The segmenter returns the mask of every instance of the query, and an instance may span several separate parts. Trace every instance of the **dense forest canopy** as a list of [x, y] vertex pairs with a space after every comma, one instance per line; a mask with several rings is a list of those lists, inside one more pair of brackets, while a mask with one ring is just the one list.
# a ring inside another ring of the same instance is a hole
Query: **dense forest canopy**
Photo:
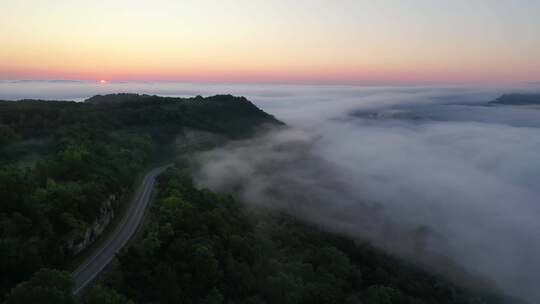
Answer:
[[118, 209], [122, 195], [126, 194], [137, 176], [150, 161], [163, 153], [162, 148], [170, 145], [178, 132], [187, 127], [218, 133], [233, 139], [249, 136], [265, 124], [282, 124], [276, 119], [260, 110], [244, 98], [227, 95], [189, 98], [167, 98], [155, 96], [130, 94], [97, 96], [81, 102], [25, 100], [0, 102], [0, 271], [0, 295], [4, 294], [17, 283], [26, 279], [37, 270], [44, 267], [63, 268], [73, 254], [68, 244], [81, 238], [84, 233], [96, 220], [102, 211], [104, 202], [110, 202], [109, 208]]
[[323, 231], [317, 227], [306, 224], [288, 215], [262, 209], [248, 209], [229, 195], [223, 195], [195, 187], [188, 169], [181, 163], [160, 175], [157, 198], [151, 208], [150, 219], [143, 236], [137, 242], [119, 255], [117, 266], [97, 289], [89, 293], [89, 298], [96, 297], [96, 293], [129, 298], [138, 303], [337, 303], [391, 304], [476, 303], [511, 303], [506, 299], [495, 295], [477, 294], [466, 291], [442, 278], [427, 273], [412, 265], [383, 253], [368, 244]]
[[6, 303], [220, 303], [325, 303], [402, 304], [461, 303], [465, 304], [496, 303], [519, 303], [493, 293], [470, 291], [383, 252], [366, 243], [329, 233], [288, 215], [258, 208], [249, 209], [231, 196], [195, 188], [188, 163], [179, 161], [159, 177], [156, 196], [142, 234], [120, 253], [109, 272], [80, 298], [72, 296], [73, 283], [67, 266], [75, 254], [68, 244], [88, 229], [102, 213], [104, 201], [110, 203], [112, 209], [118, 211], [136, 177], [151, 162], [167, 151], [183, 128], [190, 128], [213, 133], [231, 139], [240, 139], [251, 136], [266, 125], [278, 126], [283, 124], [244, 98], [225, 95], [182, 99], [130, 94], [94, 96], [85, 102], [45, 101], [29, 100], [0, 102], [0, 274], [0, 297]]

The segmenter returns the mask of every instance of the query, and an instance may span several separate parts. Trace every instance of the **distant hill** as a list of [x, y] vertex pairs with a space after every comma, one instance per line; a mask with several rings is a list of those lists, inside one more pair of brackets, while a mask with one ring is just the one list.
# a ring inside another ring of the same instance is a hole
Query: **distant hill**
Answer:
[[30, 100], [10, 101], [0, 101], [0, 121], [2, 125], [8, 127], [20, 135], [20, 139], [46, 137], [70, 126], [95, 125], [104, 130], [118, 130], [128, 128], [151, 129], [162, 135], [164, 128], [176, 130], [185, 127], [220, 133], [232, 138], [240, 138], [253, 135], [260, 125], [283, 125], [283, 123], [258, 108], [246, 98], [229, 95], [220, 95], [205, 97], [180, 98], [122, 93], [120, 94], [98, 95], [90, 98], [82, 102]]
[[[248, 138], [269, 125], [279, 126], [284, 124], [258, 108], [245, 98], [228, 95], [219, 95], [210, 97], [178, 98], [131, 94], [113, 94], [89, 98], [86, 102], [29, 100], [0, 101], [0, 303], [4, 303], [4, 296], [15, 286], [42, 268], [65, 269], [76, 254], [92, 243], [131, 196], [131, 190], [138, 175], [155, 162], [172, 159], [179, 153], [186, 153], [193, 148], [202, 148], [224, 142], [228, 139]], [[16, 300], [9, 303], [22, 303]], [[49, 303], [61, 303], [55, 300]]]
[[540, 93], [522, 94], [516, 93], [511, 94], [505, 94], [490, 103], [490, 104], [513, 105], [540, 105]]

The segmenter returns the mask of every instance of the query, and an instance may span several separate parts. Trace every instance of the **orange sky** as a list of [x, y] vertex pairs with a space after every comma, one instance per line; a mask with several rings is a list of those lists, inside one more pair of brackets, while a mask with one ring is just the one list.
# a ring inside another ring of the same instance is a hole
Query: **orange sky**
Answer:
[[507, 1], [446, 1], [410, 0], [406, 1], [314, 0], [295, 1], [229, 0], [216, 1], [202, 0], [111, 1], [53, 0], [28, 0], [3, 3], [0, 21], [0, 79], [161, 80], [199, 82], [331, 83], [362, 84], [469, 83], [490, 83], [540, 81], [540, 1], [523, 0]]

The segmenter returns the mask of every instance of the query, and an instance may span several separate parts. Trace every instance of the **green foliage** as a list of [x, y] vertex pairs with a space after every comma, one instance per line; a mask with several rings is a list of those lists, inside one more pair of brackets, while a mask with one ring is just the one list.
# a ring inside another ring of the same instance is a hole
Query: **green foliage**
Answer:
[[367, 304], [390, 304], [407, 303], [402, 297], [399, 291], [395, 289], [390, 287], [380, 286], [370, 286], [366, 291], [366, 296], [365, 296]]
[[201, 302], [201, 304], [221, 304], [224, 302], [224, 298], [223, 296], [218, 289], [214, 288], [213, 288], [208, 295], [203, 298]]
[[5, 146], [17, 140], [19, 136], [15, 132], [14, 130], [13, 130], [8, 126], [0, 124], [0, 149]]
[[[171, 143], [182, 128], [191, 127], [219, 133], [232, 138], [236, 138], [251, 135], [259, 125], [266, 123], [279, 124], [274, 118], [261, 111], [245, 99], [228, 95], [205, 98], [200, 97], [188, 99], [129, 94], [95, 96], [85, 103], [25, 100], [16, 102], [4, 101], [0, 103], [0, 299], [16, 284], [27, 279], [40, 268], [62, 268], [72, 257], [71, 242], [79, 240], [84, 233], [97, 219], [106, 201], [111, 201], [112, 208], [118, 208], [118, 198], [127, 193], [135, 178], [151, 160], [157, 156], [160, 147]], [[184, 202], [173, 199], [165, 206], [164, 216], [171, 217], [187, 207]], [[149, 247], [160, 246], [162, 240], [148, 236], [146, 243]], [[202, 250], [192, 259], [213, 259]], [[23, 168], [20, 164], [31, 154], [33, 161]], [[172, 233], [171, 227], [164, 225], [161, 230]], [[201, 276], [200, 281], [209, 279]]]
[[178, 167], [168, 170], [159, 177], [157, 201], [151, 206], [150, 220], [141, 241], [119, 254], [119, 265], [115, 275], [106, 280], [107, 284], [138, 302], [175, 303], [358, 303], [376, 304], [467, 303], [483, 303], [480, 299], [443, 280], [387, 255], [367, 244], [357, 243], [347, 238], [324, 232], [286, 215], [258, 210], [256, 214], [248, 211], [231, 197], [196, 189], [187, 171]]
[[85, 298], [85, 303], [88, 304], [128, 304], [133, 302], [128, 300], [126, 297], [120, 294], [116, 290], [100, 285], [93, 288]]
[[42, 269], [34, 274], [29, 281], [20, 284], [15, 287], [6, 298], [5, 304], [43, 303], [58, 304], [73, 304], [77, 302], [72, 293], [72, 285], [71, 276], [69, 273], [56, 270]]
[[[54, 270], [38, 270], [44, 268], [63, 267], [71, 255], [65, 242], [78, 235], [96, 220], [104, 201], [113, 195], [117, 197], [128, 189], [137, 175], [163, 144], [169, 143], [182, 128], [187, 127], [220, 133], [230, 138], [240, 138], [252, 135], [264, 123], [280, 125], [274, 118], [258, 109], [246, 99], [226, 95], [185, 99], [128, 94], [91, 97], [86, 103], [26, 101], [0, 103], [0, 294], [7, 295], [5, 303], [74, 303], [69, 274]], [[249, 212], [231, 197], [195, 188], [188, 171], [175, 167], [160, 176], [157, 201], [151, 206], [150, 219], [141, 240], [120, 254], [118, 268], [112, 271], [104, 284], [93, 289], [85, 299], [86, 303], [126, 303], [128, 298], [144, 303], [365, 303], [371, 304], [398, 303], [485, 303], [480, 299], [440, 278], [428, 274], [365, 244], [324, 232], [283, 214]], [[35, 165], [24, 169], [18, 165], [16, 155], [33, 153], [40, 152]], [[20, 145], [20, 141], [46, 143], [34, 151], [23, 151], [30, 145]], [[6, 146], [19, 146], [17, 152], [4, 153]], [[490, 298], [489, 303], [501, 302], [499, 298]]]

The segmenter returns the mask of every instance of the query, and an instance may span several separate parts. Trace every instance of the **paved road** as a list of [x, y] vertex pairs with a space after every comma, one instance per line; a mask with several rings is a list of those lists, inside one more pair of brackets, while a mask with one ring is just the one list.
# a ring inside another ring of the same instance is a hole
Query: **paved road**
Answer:
[[157, 176], [169, 166], [163, 166], [154, 169], [146, 174], [141, 185], [120, 222], [113, 232], [109, 235], [106, 241], [85, 261], [72, 273], [75, 286], [72, 293], [77, 294], [82, 290], [103, 270], [114, 257], [117, 252], [126, 245], [129, 240], [136, 232], [142, 223], [146, 207], [148, 206]]

